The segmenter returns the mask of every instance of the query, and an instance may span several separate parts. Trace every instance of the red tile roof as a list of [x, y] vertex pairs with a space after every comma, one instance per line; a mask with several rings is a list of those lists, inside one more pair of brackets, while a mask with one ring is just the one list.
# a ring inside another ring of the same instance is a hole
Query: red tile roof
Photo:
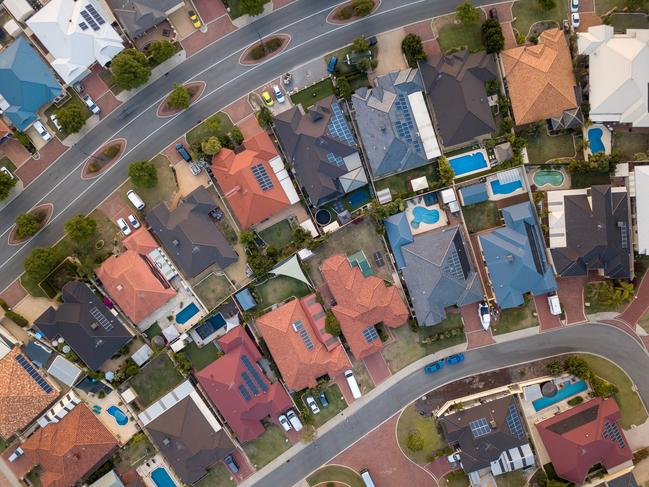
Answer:
[[[264, 131], [252, 138], [244, 141], [245, 150], [237, 153], [229, 149], [223, 149], [212, 158], [212, 170], [222, 191], [240, 223], [244, 229], [262, 221], [290, 205], [289, 201], [274, 172], [269, 162], [278, 155], [269, 137]], [[273, 186], [264, 191], [253, 173], [252, 168], [262, 164]]]
[[[632, 453], [622, 430], [619, 425], [620, 411], [614, 399], [595, 398], [535, 425], [559, 477], [579, 484], [583, 483], [591, 467], [599, 463], [608, 470], [632, 460]], [[610, 438], [610, 430], [619, 435], [620, 442]]]
[[[109, 257], [95, 272], [112, 298], [132, 321], [137, 324], [175, 296], [176, 292], [162, 276], [152, 270], [156, 267], [146, 258], [147, 253], [158, 247], [148, 231], [142, 229], [124, 241], [128, 250], [119, 255]], [[131, 238], [137, 235], [136, 239]]]
[[383, 280], [375, 276], [365, 277], [359, 268], [351, 265], [346, 257], [342, 255], [337, 255], [329, 258], [322, 263], [320, 269], [337, 304], [331, 309], [340, 323], [342, 332], [354, 356], [359, 359], [363, 358], [383, 348], [381, 340], [374, 340], [369, 344], [363, 335], [363, 331], [372, 326], [381, 323], [392, 328], [399, 327], [406, 323], [409, 314], [405, 304], [397, 288], [393, 286], [388, 287]]
[[[289, 389], [294, 390], [315, 387], [319, 377], [326, 375], [333, 377], [352, 367], [347, 355], [339, 340], [324, 331], [324, 310], [316, 300], [315, 295], [311, 294], [299, 300], [293, 300], [258, 318], [254, 324], [263, 337]], [[313, 349], [308, 349], [300, 335], [294, 330], [293, 325], [299, 320], [302, 324], [313, 345]]]
[[1, 120], [0, 121], [0, 139], [1, 139], [6, 135], [10, 133], [10, 130], [8, 126]]

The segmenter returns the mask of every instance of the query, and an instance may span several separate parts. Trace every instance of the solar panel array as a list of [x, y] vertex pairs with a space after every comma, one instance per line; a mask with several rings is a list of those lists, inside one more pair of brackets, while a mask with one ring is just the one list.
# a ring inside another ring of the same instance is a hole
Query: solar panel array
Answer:
[[97, 307], [93, 307], [90, 311], [91, 316], [109, 333], [114, 327], [110, 321]]
[[377, 332], [375, 326], [371, 326], [363, 330], [363, 335], [367, 343], [371, 343], [379, 338], [378, 332]]
[[88, 28], [87, 24], [85, 22], [81, 22], [80, 21], [79, 26], [83, 32], [84, 31], [88, 29]]
[[510, 404], [508, 410], [508, 414], [506, 418], [506, 422], [509, 428], [513, 435], [520, 439], [523, 439], [525, 435], [520, 416], [516, 407], [515, 404]]
[[485, 418], [481, 418], [470, 422], [469, 426], [474, 437], [477, 438], [483, 436], [487, 434], [491, 431], [489, 424]]
[[408, 103], [404, 94], [399, 94], [395, 102], [397, 109], [398, 120], [396, 120], [394, 124], [398, 137], [410, 144], [413, 149], [419, 153], [423, 153], [423, 148], [419, 139], [416, 133], [414, 120], [409, 108]]
[[52, 393], [53, 389], [25, 358], [22, 354], [17, 354], [15, 357], [16, 360], [23, 368], [34, 380], [41, 388], [47, 394]]
[[252, 172], [256, 179], [262, 190], [262, 191], [266, 191], [273, 188], [273, 184], [263, 164], [259, 164], [252, 166]]
[[610, 440], [612, 442], [617, 442], [619, 447], [622, 449], [625, 448], [625, 443], [621, 433], [617, 425], [617, 424], [610, 422], [606, 422], [603, 433], [603, 437]]
[[299, 334], [305, 344], [305, 345], [308, 350], [311, 350], [315, 347], [312, 341], [304, 327], [302, 322], [299, 320], [294, 323], [294, 328]]
[[105, 21], [102, 16], [98, 13], [94, 6], [90, 4], [86, 5], [86, 10], [91, 14], [94, 19], [99, 25], [104, 25]]
[[382, 267], [385, 265], [385, 261], [380, 251], [376, 251], [373, 255], [374, 260], [377, 267]]
[[460, 260], [456, 247], [453, 246], [449, 251], [447, 255], [447, 259], [444, 265], [443, 270], [444, 274], [449, 276], [456, 280], [460, 281], [464, 281], [465, 277]]
[[355, 143], [354, 138], [340, 106], [334, 102], [331, 107], [333, 114], [328, 125], [328, 128], [330, 135], [340, 141], [348, 144], [354, 147]]
[[242, 385], [239, 385], [239, 390], [241, 394], [245, 401], [249, 401], [253, 398], [250, 395], [250, 394], [246, 388]]
[[263, 380], [258, 371], [253, 365], [247, 355], [242, 355], [241, 360], [248, 372], [254, 379], [260, 389], [264, 392], [268, 392], [268, 387], [265, 381]]
[[86, 23], [87, 24], [91, 27], [93, 31], [99, 31], [99, 26], [97, 23], [86, 10], [81, 10], [80, 13]]
[[334, 164], [339, 167], [343, 167], [344, 165], [344, 160], [341, 156], [337, 156], [330, 152], [328, 153], [327, 154], [327, 159], [330, 163]]

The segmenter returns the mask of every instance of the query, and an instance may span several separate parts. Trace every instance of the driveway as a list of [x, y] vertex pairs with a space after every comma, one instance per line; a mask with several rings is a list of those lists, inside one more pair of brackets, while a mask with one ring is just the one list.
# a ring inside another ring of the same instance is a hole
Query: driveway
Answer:
[[584, 312], [584, 306], [583, 289], [587, 281], [587, 277], [559, 278], [557, 279], [558, 287], [558, 294], [566, 316], [566, 324], [570, 325], [587, 321]]
[[363, 361], [374, 384], [377, 385], [390, 377], [391, 373], [380, 350], [368, 356], [364, 358]]
[[550, 311], [548, 301], [548, 295], [546, 294], [539, 296], [534, 296], [534, 302], [537, 313], [541, 331], [545, 331], [562, 326], [559, 316], [550, 314]]
[[634, 327], [646, 312], [649, 308], [649, 278], [646, 277], [649, 273], [645, 273], [642, 280], [639, 285], [633, 300], [620, 315], [619, 318], [623, 320], [630, 325]]
[[472, 349], [495, 343], [490, 328], [487, 332], [483, 328], [478, 313], [478, 302], [461, 307], [460, 309], [467, 339], [467, 348]]

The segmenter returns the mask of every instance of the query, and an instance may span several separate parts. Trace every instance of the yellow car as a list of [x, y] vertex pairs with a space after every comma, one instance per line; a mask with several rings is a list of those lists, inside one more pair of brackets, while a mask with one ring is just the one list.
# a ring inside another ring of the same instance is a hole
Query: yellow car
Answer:
[[273, 106], [274, 102], [270, 95], [268, 91], [264, 91], [261, 95], [265, 103], [268, 107]]
[[188, 13], [190, 21], [195, 28], [199, 29], [202, 25], [201, 21], [196, 13], [192, 10], [191, 9]]

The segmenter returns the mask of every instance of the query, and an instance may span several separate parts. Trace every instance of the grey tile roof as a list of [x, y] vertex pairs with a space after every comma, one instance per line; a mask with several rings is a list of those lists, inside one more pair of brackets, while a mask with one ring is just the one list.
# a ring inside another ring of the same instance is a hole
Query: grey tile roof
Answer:
[[162, 22], [166, 19], [166, 12], [171, 10], [178, 6], [182, 6], [184, 2], [181, 0], [106, 0], [119, 22], [127, 33], [133, 39], [139, 37]]
[[210, 266], [216, 263], [223, 269], [237, 261], [238, 255], [229, 243], [215, 223], [208, 215], [217, 205], [205, 187], [201, 186], [181, 200], [176, 209], [172, 211], [162, 202], [146, 214], [146, 219], [150, 226], [152, 232], [162, 244], [166, 251], [180, 268], [185, 275], [191, 278], [196, 276]]

